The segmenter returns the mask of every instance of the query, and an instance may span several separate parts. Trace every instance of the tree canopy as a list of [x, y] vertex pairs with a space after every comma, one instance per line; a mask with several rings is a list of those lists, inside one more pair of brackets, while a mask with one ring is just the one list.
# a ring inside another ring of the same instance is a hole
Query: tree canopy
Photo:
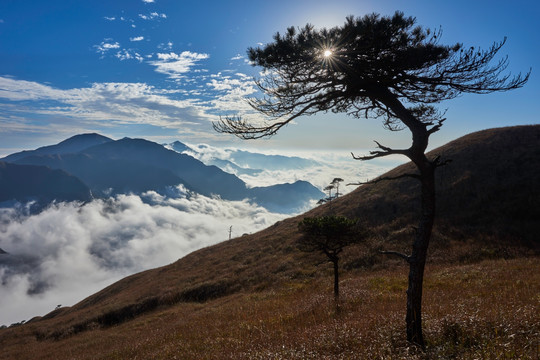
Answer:
[[332, 255], [337, 256], [345, 247], [362, 240], [356, 229], [357, 221], [349, 219], [343, 216], [324, 216], [322, 217], [305, 217], [298, 225], [299, 229], [303, 236], [298, 240], [297, 244], [300, 250], [308, 252], [319, 251]]
[[343, 26], [318, 30], [309, 24], [302, 28], [289, 27], [285, 34], [276, 33], [273, 42], [261, 47], [247, 49], [249, 58], [254, 64], [265, 68], [265, 75], [256, 82], [265, 97], [249, 99], [252, 107], [269, 117], [264, 123], [250, 123], [238, 117], [225, 118], [213, 125], [217, 131], [234, 134], [246, 139], [258, 138], [273, 135], [282, 127], [301, 115], [311, 115], [323, 111], [344, 112], [356, 117], [382, 117], [387, 128], [394, 130], [419, 125], [432, 126], [431, 131], [437, 131], [443, 120], [442, 116], [432, 105], [458, 96], [462, 93], [484, 93], [514, 89], [522, 86], [528, 80], [529, 74], [513, 76], [504, 73], [508, 65], [508, 58], [504, 57], [494, 64], [490, 64], [505, 43], [506, 38], [485, 50], [473, 47], [465, 48], [463, 44], [439, 45], [442, 30], [432, 31], [416, 25], [415, 17], [407, 17], [401, 12], [397, 12], [391, 17], [382, 17], [376, 13], [360, 17], [348, 16]]
[[307, 217], [298, 223], [298, 227], [302, 235], [297, 241], [297, 246], [301, 251], [310, 252], [320, 252], [325, 254], [329, 261], [333, 263], [334, 271], [334, 296], [336, 300], [339, 296], [339, 265], [340, 255], [344, 248], [348, 246], [363, 241], [366, 234], [365, 230], [359, 226], [357, 221], [343, 216], [333, 216], [313, 217]]

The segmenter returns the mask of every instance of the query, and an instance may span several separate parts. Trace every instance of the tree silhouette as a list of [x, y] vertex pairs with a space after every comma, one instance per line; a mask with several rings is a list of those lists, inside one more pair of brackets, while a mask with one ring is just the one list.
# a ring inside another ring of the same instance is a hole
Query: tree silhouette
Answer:
[[310, 252], [322, 252], [327, 256], [329, 261], [333, 263], [334, 275], [334, 296], [337, 306], [337, 301], [339, 297], [339, 255], [343, 250], [343, 248], [352, 244], [359, 242], [362, 238], [358, 231], [357, 222], [342, 216], [325, 216], [321, 217], [307, 217], [300, 221], [298, 225], [299, 231], [303, 234], [297, 242], [297, 246], [301, 251]]
[[332, 199], [332, 190], [336, 187], [332, 184], [329, 185], [324, 188], [325, 191], [328, 191], [328, 196], [326, 200], [329, 201], [333, 200]]
[[339, 188], [340, 182], [342, 182], [345, 180], [341, 178], [334, 178], [332, 182], [331, 183], [336, 189], [335, 198], [338, 198], [340, 194], [339, 192]]
[[[506, 40], [497, 42], [487, 49], [467, 48], [460, 43], [449, 46], [438, 44], [443, 31], [431, 31], [415, 25], [416, 19], [397, 11], [392, 17], [383, 17], [373, 14], [357, 18], [347, 17], [343, 26], [318, 30], [309, 24], [298, 30], [291, 26], [284, 35], [277, 33], [273, 42], [261, 47], [248, 49], [248, 55], [253, 64], [264, 68], [264, 75], [256, 83], [265, 96], [248, 100], [252, 107], [268, 117], [263, 122], [251, 122], [239, 117], [226, 117], [213, 124], [218, 132], [234, 134], [243, 139], [253, 139], [273, 135], [280, 129], [298, 117], [329, 111], [348, 114], [355, 117], [381, 118], [385, 127], [392, 131], [408, 129], [412, 136], [412, 145], [406, 149], [394, 149], [375, 142], [378, 149], [365, 156], [352, 156], [360, 161], [397, 154], [407, 156], [416, 166], [417, 172], [399, 176], [419, 179], [421, 186], [421, 209], [410, 255], [389, 251], [385, 253], [401, 256], [409, 265], [406, 325], [408, 341], [424, 346], [421, 309], [423, 278], [427, 252], [435, 216], [435, 169], [443, 164], [439, 157], [429, 158], [425, 154], [430, 135], [440, 130], [446, 118], [433, 105], [466, 93], [483, 94], [520, 88], [528, 81], [530, 73], [513, 75], [506, 73], [508, 62], [507, 56], [493, 62]], [[379, 178], [373, 181], [389, 180], [389, 178]]]

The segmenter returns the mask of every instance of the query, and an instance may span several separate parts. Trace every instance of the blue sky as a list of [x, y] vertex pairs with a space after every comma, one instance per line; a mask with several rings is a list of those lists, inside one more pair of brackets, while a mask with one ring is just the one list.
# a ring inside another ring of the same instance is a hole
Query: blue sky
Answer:
[[78, 133], [97, 132], [114, 138], [141, 137], [160, 142], [180, 141], [275, 150], [308, 150], [318, 148], [346, 153], [370, 148], [374, 139], [391, 146], [407, 146], [411, 137], [404, 132], [390, 133], [384, 130], [378, 120], [355, 119], [342, 115], [326, 114], [300, 119], [269, 140], [243, 142], [231, 136], [213, 132], [211, 122], [220, 116], [236, 114], [253, 116], [242, 99], [255, 94], [252, 78], [261, 70], [248, 65], [245, 54], [248, 47], [269, 42], [277, 30], [282, 32], [289, 26], [302, 26], [309, 22], [318, 27], [340, 26], [347, 15], [361, 16], [373, 12], [390, 15], [399, 10], [417, 18], [418, 24], [431, 28], [443, 27], [442, 43], [462, 42], [467, 46], [489, 47], [493, 42], [508, 38], [501, 52], [509, 56], [511, 73], [526, 72], [533, 67], [530, 82], [522, 89], [507, 93], [484, 95], [468, 95], [439, 105], [448, 119], [441, 131], [433, 136], [432, 145], [437, 146], [469, 132], [492, 127], [539, 123], [540, 66], [540, 6], [537, 1], [408, 1], [390, 0], [368, 1], [320, 1], [316, 0], [232, 1], [127, 0], [120, 1], [2, 0], [0, 4], [0, 157], [16, 151], [55, 143]]

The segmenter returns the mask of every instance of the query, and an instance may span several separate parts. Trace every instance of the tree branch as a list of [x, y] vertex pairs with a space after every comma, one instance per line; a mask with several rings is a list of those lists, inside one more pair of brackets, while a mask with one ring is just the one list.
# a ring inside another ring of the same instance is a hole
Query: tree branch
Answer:
[[373, 184], [377, 183], [381, 181], [388, 181], [395, 180], [408, 177], [413, 178], [418, 180], [420, 179], [420, 175], [416, 174], [405, 173], [394, 177], [388, 177], [390, 176], [385, 177], [381, 177], [368, 181], [365, 182], [351, 183], [346, 184], [346, 186], [353, 185], [358, 185]]
[[380, 151], [376, 150], [374, 151], [370, 151], [371, 155], [361, 156], [356, 156], [351, 152], [353, 159], [358, 160], [370, 160], [375, 158], [380, 157], [391, 155], [397, 155], [395, 154], [403, 155], [409, 157], [409, 150], [407, 149], [394, 149], [384, 146], [378, 142], [374, 141], [377, 145], [377, 147], [382, 150]]
[[403, 259], [407, 262], [409, 263], [410, 261], [411, 256], [395, 251], [379, 251], [380, 254], [387, 255], [394, 255], [399, 257]]
[[441, 167], [446, 165], [452, 162], [452, 159], [447, 159], [443, 161], [440, 161], [440, 155], [439, 155], [431, 162], [433, 163], [435, 167]]

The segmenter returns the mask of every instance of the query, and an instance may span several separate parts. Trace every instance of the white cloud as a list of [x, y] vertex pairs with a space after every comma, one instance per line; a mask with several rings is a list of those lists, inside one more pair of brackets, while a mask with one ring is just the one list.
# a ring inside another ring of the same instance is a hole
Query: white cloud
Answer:
[[157, 72], [164, 74], [173, 79], [179, 79], [183, 77], [183, 75], [191, 71], [194, 66], [202, 60], [208, 59], [210, 55], [203, 53], [199, 53], [187, 51], [183, 51], [180, 55], [173, 52], [167, 53], [157, 53], [158, 60], [148, 62], [155, 67]]
[[160, 43], [157, 47], [162, 50], [171, 50], [173, 46], [173, 42], [170, 41], [166, 43]]
[[[295, 165], [291, 167], [284, 166], [280, 168], [275, 168], [271, 170], [259, 168], [260, 172], [240, 172], [232, 167], [222, 167], [223, 170], [234, 174], [243, 180], [249, 187], [268, 186], [278, 183], [292, 183], [299, 180], [308, 181], [321, 190], [325, 187], [336, 177], [344, 178], [345, 183], [355, 183], [372, 179], [404, 162], [402, 158], [396, 157], [364, 162], [354, 160], [349, 152], [337, 152], [311, 151], [307, 153], [301, 153], [297, 151], [283, 152], [278, 153], [274, 152], [265, 155], [281, 155], [293, 157], [299, 157], [306, 160], [313, 160], [313, 165]], [[242, 149], [227, 147], [222, 147], [205, 144], [185, 144], [195, 151], [188, 151], [187, 153], [208, 165], [214, 164], [213, 160], [217, 159], [229, 161], [242, 168], [257, 170], [257, 163], [244, 163], [235, 159], [235, 152]], [[340, 192], [344, 194], [354, 190], [355, 186], [347, 186], [343, 183]], [[250, 151], [248, 148], [243, 151]]]
[[144, 40], [144, 36], [139, 36], [135, 37], [132, 37], [131, 36], [130, 41], [135, 42], [141, 41]]
[[25, 216], [12, 209], [1, 209], [0, 214], [0, 247], [9, 253], [8, 258], [13, 260], [9, 267], [5, 256], [0, 264], [0, 307], [3, 313], [1, 323], [9, 324], [47, 313], [59, 304], [71, 305], [111, 283], [129, 274], [170, 263], [195, 250], [228, 239], [228, 227], [232, 226], [234, 237], [270, 226], [285, 216], [269, 213], [264, 209], [245, 202], [232, 202], [200, 196], [189, 196], [183, 188], [172, 189], [168, 197], [150, 191], [142, 196], [124, 195], [106, 200], [96, 200], [83, 206], [72, 203], [58, 204], [37, 215]]
[[253, 115], [253, 110], [250, 105], [246, 102], [246, 98], [256, 93], [257, 89], [254, 81], [249, 77], [240, 73], [235, 74], [235, 77], [229, 76], [225, 76], [220, 73], [211, 77], [210, 82], [205, 83], [207, 87], [216, 91], [221, 92], [220, 96], [215, 96], [211, 102], [212, 108], [221, 113], [233, 113], [247, 118]]
[[109, 51], [111, 50], [120, 48], [120, 44], [117, 42], [110, 42], [111, 39], [106, 39], [98, 45], [94, 45], [94, 48], [96, 48], [98, 53], [104, 54]]
[[[62, 90], [38, 83], [14, 79], [0, 76], [0, 98], [15, 101], [31, 100], [36, 101], [47, 101], [46, 105], [36, 106], [31, 109], [33, 114], [49, 115], [53, 118], [64, 116], [69, 117], [75, 122], [79, 122], [79, 126], [87, 127], [90, 125], [80, 125], [85, 123], [90, 124], [100, 121], [102, 126], [109, 126], [127, 124], [144, 124], [169, 128], [182, 128], [189, 134], [189, 127], [202, 122], [207, 124], [210, 117], [206, 112], [208, 108], [200, 104], [197, 99], [179, 99], [182, 93], [178, 90], [170, 90], [158, 89], [143, 83], [97, 83], [87, 88], [81, 88]], [[121, 53], [117, 55], [136, 58], [138, 54], [127, 54]], [[25, 111], [14, 106], [11, 110], [14, 113]], [[55, 120], [61, 123], [66, 123], [61, 120]]]
[[153, 13], [147, 14], [149, 15], [141, 14], [138, 15], [141, 19], [146, 20], [162, 19], [166, 19], [167, 17], [167, 15], [163, 13], [151, 12]]
[[109, 21], [113, 21], [116, 20], [116, 17], [108, 17], [106, 16], [103, 18]]
[[125, 60], [135, 59], [141, 62], [145, 59], [138, 53], [136, 52], [131, 52], [130, 50], [124, 49], [120, 51], [118, 51], [115, 55], [115, 57], [122, 61]]
[[154, 0], [141, 0], [145, 3], [153, 3], [156, 1]]

